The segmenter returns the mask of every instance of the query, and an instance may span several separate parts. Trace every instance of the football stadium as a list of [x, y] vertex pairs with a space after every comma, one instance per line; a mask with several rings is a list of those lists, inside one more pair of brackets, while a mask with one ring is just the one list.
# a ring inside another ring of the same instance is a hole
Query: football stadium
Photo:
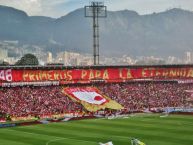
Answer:
[[59, 66], [55, 66], [8, 66], [0, 68], [0, 78], [1, 82], [0, 95], [0, 145], [98, 145], [156, 145], [193, 145], [193, 110], [192, 106], [193, 98], [193, 65], [171, 65], [137, 66], [99, 66], [69, 67]]
[[[175, 0], [171, 1], [157, 0], [132, 1], [124, 0], [120, 1], [116, 0], [107, 1], [73, 0], [0, 0], [0, 145], [193, 145], [193, 33], [192, 29], [193, 19], [193, 2]], [[103, 37], [99, 37], [99, 27]], [[104, 3], [108, 3], [109, 11]], [[83, 7], [86, 2], [90, 4]], [[164, 8], [167, 11], [161, 12]], [[71, 9], [76, 9], [69, 13]], [[93, 52], [91, 56], [91, 46]], [[103, 40], [99, 43], [100, 38]], [[101, 51], [98, 46], [102, 47]]]

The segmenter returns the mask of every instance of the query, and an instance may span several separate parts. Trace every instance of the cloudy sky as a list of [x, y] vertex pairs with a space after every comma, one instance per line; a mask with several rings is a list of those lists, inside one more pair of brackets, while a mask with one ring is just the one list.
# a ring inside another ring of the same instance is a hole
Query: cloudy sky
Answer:
[[[28, 13], [28, 15], [38, 15], [55, 17], [59, 17], [64, 15], [78, 8], [83, 7], [86, 5], [88, 5], [90, 0], [0, 0], [0, 5], [4, 5], [14, 7], [18, 9], [22, 10]], [[100, 1], [104, 1], [108, 8], [108, 10], [113, 10], [113, 11], [126, 9], [133, 10], [137, 11], [140, 14], [148, 14], [150, 13], [163, 11], [167, 9], [173, 8], [175, 7], [193, 11], [193, 0], [98, 0]]]

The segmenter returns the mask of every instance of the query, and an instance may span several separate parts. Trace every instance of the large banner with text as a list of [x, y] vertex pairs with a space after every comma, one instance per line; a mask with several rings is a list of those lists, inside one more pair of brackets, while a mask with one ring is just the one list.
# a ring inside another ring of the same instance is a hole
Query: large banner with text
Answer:
[[151, 79], [193, 79], [193, 69], [192, 67], [172, 68], [158, 68], [154, 67], [148, 68], [134, 68], [128, 69], [130, 68], [109, 68], [109, 67], [105, 69], [75, 69], [53, 70], [27, 70], [23, 69], [19, 70], [11, 69], [4, 70], [0, 70], [0, 80], [1, 84], [3, 83], [24, 82], [38, 82], [57, 81], [61, 84], [78, 83], [88, 83], [96, 81], [113, 82], [123, 82], [129, 80], [135, 80], [140, 79], [144, 80]]

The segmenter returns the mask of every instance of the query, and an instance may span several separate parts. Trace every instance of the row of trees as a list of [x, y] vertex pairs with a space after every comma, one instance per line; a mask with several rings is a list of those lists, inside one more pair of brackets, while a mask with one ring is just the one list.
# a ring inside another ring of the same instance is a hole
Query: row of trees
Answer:
[[[25, 54], [22, 58], [15, 63], [16, 66], [20, 66], [31, 65], [39, 65], [39, 62], [36, 56], [32, 54]], [[10, 64], [4, 61], [1, 63], [0, 62], [0, 66], [7, 66]]]

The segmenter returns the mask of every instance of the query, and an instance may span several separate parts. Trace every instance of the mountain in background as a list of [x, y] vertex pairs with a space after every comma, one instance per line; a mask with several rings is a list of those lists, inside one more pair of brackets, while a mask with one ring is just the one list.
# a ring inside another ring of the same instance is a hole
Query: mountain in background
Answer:
[[[155, 13], [147, 15], [140, 15], [133, 11], [126, 10], [113, 12], [109, 10], [107, 18], [103, 19], [100, 19], [100, 53], [104, 55], [113, 56], [120, 56], [124, 54], [132, 56], [148, 56], [152, 55], [165, 57], [172, 56], [182, 57], [185, 51], [193, 51], [193, 12], [175, 8], [161, 13]], [[24, 12], [10, 7], [0, 6], [0, 40], [18, 40], [20, 43], [27, 44], [43, 45], [48, 50], [55, 52], [58, 50], [75, 50], [79, 52], [88, 52], [92, 53], [92, 19], [84, 17], [84, 9], [78, 9], [65, 16], [56, 19], [48, 17], [38, 16], [29, 16]]]

